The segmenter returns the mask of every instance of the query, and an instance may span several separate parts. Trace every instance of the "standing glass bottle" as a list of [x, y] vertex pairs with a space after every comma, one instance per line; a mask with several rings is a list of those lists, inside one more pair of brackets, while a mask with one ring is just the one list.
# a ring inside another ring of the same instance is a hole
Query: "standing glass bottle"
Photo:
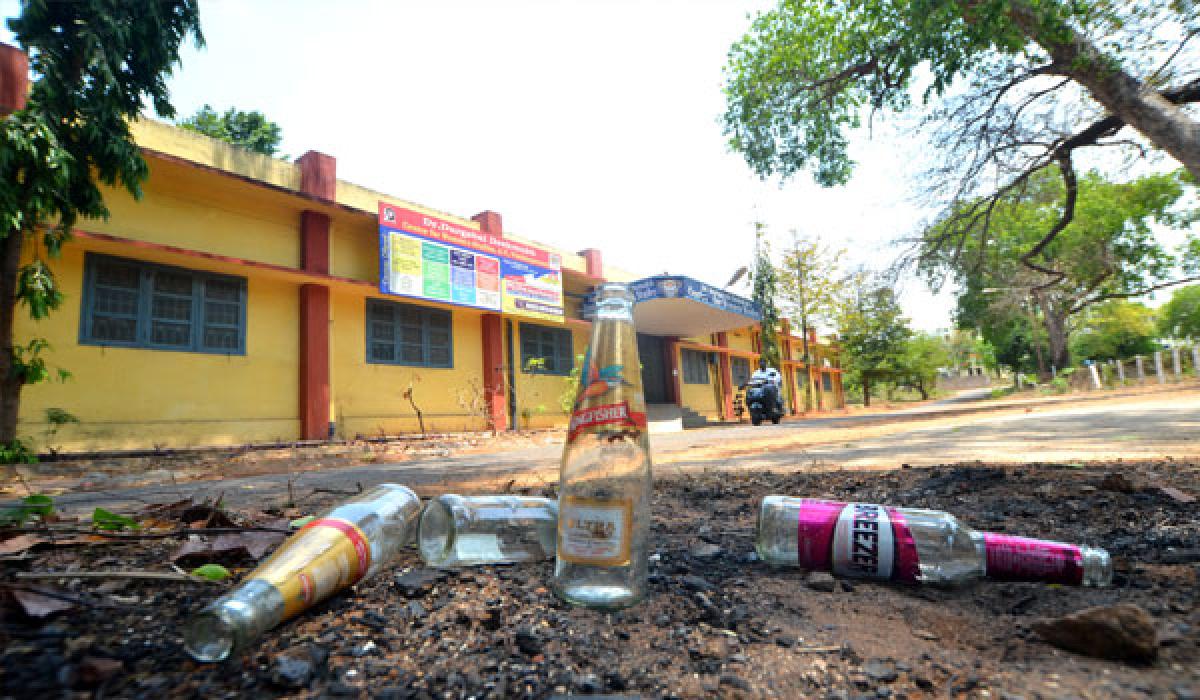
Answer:
[[582, 369], [579, 389], [571, 416], [560, 471], [558, 532], [553, 590], [569, 603], [600, 609], [620, 609], [637, 603], [645, 594], [648, 570], [647, 540], [649, 527], [652, 479], [641, 371], [632, 316], [633, 296], [626, 284], [602, 284], [598, 289], [591, 342]]

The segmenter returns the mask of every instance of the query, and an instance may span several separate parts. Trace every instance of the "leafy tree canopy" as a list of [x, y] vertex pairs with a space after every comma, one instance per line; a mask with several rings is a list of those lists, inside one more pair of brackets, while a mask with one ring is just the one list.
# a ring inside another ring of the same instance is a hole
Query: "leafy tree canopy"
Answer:
[[843, 367], [845, 384], [851, 388], [865, 387], [872, 377], [892, 377], [902, 366], [900, 357], [912, 332], [896, 298], [893, 286], [883, 279], [861, 271], [849, 276], [845, 283], [846, 292], [840, 306], [838, 322], [840, 343], [844, 351]]
[[1200, 285], [1193, 285], [1177, 289], [1170, 300], [1160, 309], [1159, 318], [1159, 329], [1162, 335], [1175, 338], [1200, 339]]
[[[1151, 175], [1126, 183], [1112, 183], [1093, 171], [1078, 180], [1074, 218], [1051, 239], [1045, 234], [1059, 218], [1058, 203], [1063, 195], [1063, 182], [1046, 171], [1031, 177], [1025, 187], [986, 207], [986, 216], [977, 215], [972, 203], [946, 214], [925, 231], [920, 241], [920, 269], [934, 284], [947, 276], [959, 283], [964, 295], [984, 295], [968, 301], [968, 305], [984, 303], [1039, 312], [1045, 325], [1052, 361], [1058, 367], [1067, 366], [1071, 317], [1094, 304], [1112, 298], [1134, 297], [1180, 281], [1174, 277], [1181, 262], [1179, 252], [1168, 249], [1156, 237], [1153, 225], [1186, 226], [1192, 214], [1176, 207], [1189, 187], [1181, 173]], [[985, 335], [1002, 354], [1006, 341], [985, 331]], [[971, 321], [985, 321], [991, 317], [973, 312]], [[995, 319], [1004, 319], [1015, 314], [999, 313]], [[1016, 330], [1006, 321], [1000, 322], [1011, 327], [1000, 336]]]
[[180, 122], [178, 126], [224, 141], [251, 151], [270, 156], [276, 155], [282, 138], [282, 129], [258, 111], [245, 112], [231, 107], [222, 114], [206, 104], [192, 116]]
[[[822, 185], [844, 184], [852, 173], [847, 133], [861, 126], [865, 116], [877, 110], [902, 112], [913, 106], [914, 90], [924, 87], [922, 99], [950, 96], [955, 87], [969, 98], [936, 117], [970, 127], [959, 136], [971, 141], [983, 126], [998, 134], [1007, 128], [1017, 144], [1024, 135], [1027, 116], [1037, 122], [1053, 104], [1084, 105], [1086, 113], [1075, 116], [1084, 126], [1111, 113], [1117, 119], [1073, 144], [1062, 143], [1072, 132], [1058, 132], [1055, 144], [1044, 144], [1038, 168], [1055, 161], [1062, 151], [1089, 144], [1130, 124], [1200, 177], [1200, 140], [1195, 121], [1176, 105], [1200, 100], [1189, 40], [1200, 25], [1194, 1], [1098, 0], [860, 0], [853, 2], [818, 0], [780, 0], [777, 7], [756, 17], [746, 35], [731, 48], [726, 69], [726, 130], [730, 144], [759, 175], [789, 177], [807, 168]], [[1017, 160], [1018, 153], [986, 155], [991, 166]], [[1138, 112], [1147, 105], [1155, 108], [1151, 120]], [[971, 103], [970, 96], [984, 96], [984, 104]], [[1139, 95], [1142, 82], [1154, 86]], [[1080, 86], [1092, 99], [1082, 98]]]
[[760, 344], [762, 356], [766, 360], [769, 367], [781, 368], [781, 356], [778, 338], [779, 314], [776, 302], [777, 292], [777, 284], [776, 271], [770, 257], [770, 247], [766, 237], [765, 224], [756, 223], [755, 259], [751, 270], [752, 284], [752, 300], [758, 307], [761, 315], [760, 330]]
[[1080, 327], [1071, 341], [1072, 353], [1076, 358], [1102, 361], [1151, 354], [1158, 347], [1155, 339], [1157, 334], [1154, 311], [1140, 303], [1117, 299], [1103, 303], [1089, 309], [1081, 320]]
[[928, 399], [936, 383], [938, 370], [948, 366], [952, 360], [947, 342], [939, 336], [926, 333], [916, 333], [906, 340], [896, 358], [895, 378], [910, 385], [920, 393], [922, 400]]
[[802, 236], [793, 231], [792, 247], [784, 252], [782, 264], [777, 268], [777, 278], [784, 310], [795, 326], [807, 337], [807, 330], [817, 324], [831, 323], [836, 316], [837, 304], [842, 285], [842, 274], [839, 265], [846, 250], [831, 247], [816, 236]]
[[48, 345], [38, 337], [18, 345], [13, 338], [17, 303], [24, 304], [33, 318], [42, 318], [60, 305], [63, 298], [48, 261], [58, 255], [78, 217], [102, 218], [108, 215], [99, 186], [121, 186], [137, 197], [148, 170], [127, 126], [149, 105], [161, 116], [174, 117], [165, 80], [179, 59], [179, 46], [189, 35], [202, 44], [196, 0], [162, 0], [146, 3], [112, 2], [108, 0], [24, 0], [20, 15], [7, 21], [19, 45], [28, 53], [34, 80], [26, 108], [0, 120], [0, 208], [0, 444], [14, 444], [21, 386], [45, 379], [44, 361], [38, 356]]

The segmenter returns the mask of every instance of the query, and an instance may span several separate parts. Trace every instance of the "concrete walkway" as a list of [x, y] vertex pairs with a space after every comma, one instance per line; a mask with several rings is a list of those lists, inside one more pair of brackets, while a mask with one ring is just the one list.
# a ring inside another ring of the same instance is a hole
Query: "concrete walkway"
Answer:
[[[1134, 459], [1200, 457], [1200, 392], [1090, 402], [1084, 405], [1024, 407], [1008, 406], [1008, 412], [973, 412], [964, 414], [930, 405], [914, 410], [789, 422], [779, 425], [719, 427], [653, 437], [653, 456], [657, 473], [705, 469], [771, 469], [790, 470], [818, 467], [887, 468], [975, 460], [994, 462], [1071, 462], [1119, 457]], [[519, 477], [524, 483], [555, 482], [562, 443], [503, 452], [420, 459], [407, 462], [299, 473], [291, 477], [291, 492], [299, 499], [317, 489], [352, 489], [387, 481], [405, 483], [427, 494], [451, 489], [483, 491], [499, 489], [510, 479]], [[84, 513], [98, 506], [125, 512], [149, 503], [168, 502], [190, 497], [221, 497], [232, 506], [270, 506], [287, 500], [289, 475], [280, 474], [125, 489], [61, 494], [54, 497], [61, 511]]]

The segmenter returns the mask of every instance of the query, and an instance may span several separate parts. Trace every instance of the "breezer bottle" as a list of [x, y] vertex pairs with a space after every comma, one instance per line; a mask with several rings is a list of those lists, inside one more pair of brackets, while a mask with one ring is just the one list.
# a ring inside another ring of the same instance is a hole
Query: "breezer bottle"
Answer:
[[829, 571], [842, 576], [892, 580], [901, 582], [952, 585], [983, 577], [1009, 581], [1036, 581], [1069, 585], [1108, 586], [1112, 579], [1112, 564], [1109, 554], [1103, 549], [973, 530], [948, 513], [940, 511], [807, 499], [773, 495], [763, 498], [758, 516], [756, 546], [760, 559], [772, 565]]
[[387, 566], [413, 539], [420, 510], [420, 500], [409, 488], [395, 484], [382, 484], [334, 508], [323, 516], [313, 520], [287, 539], [235, 589], [219, 598], [186, 623], [183, 632], [185, 650], [198, 662], [222, 661], [243, 650], [265, 631], [365, 577], [374, 575]]
[[648, 570], [647, 542], [652, 481], [644, 396], [632, 314], [633, 296], [626, 284], [603, 284], [598, 289], [591, 342], [583, 364], [578, 393], [572, 411], [560, 469], [556, 563], [552, 587], [556, 594], [569, 603], [600, 609], [620, 609], [637, 603], [645, 594]]

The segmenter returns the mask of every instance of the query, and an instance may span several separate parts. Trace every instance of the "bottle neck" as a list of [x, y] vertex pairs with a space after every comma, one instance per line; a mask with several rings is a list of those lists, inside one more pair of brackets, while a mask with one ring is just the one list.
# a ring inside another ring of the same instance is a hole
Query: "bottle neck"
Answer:
[[1084, 577], [1083, 550], [1078, 546], [1064, 543], [1026, 538], [1003, 534], [984, 532], [983, 538], [986, 561], [986, 576], [992, 579], [1014, 581], [1036, 581], [1069, 585], [1081, 585]]

